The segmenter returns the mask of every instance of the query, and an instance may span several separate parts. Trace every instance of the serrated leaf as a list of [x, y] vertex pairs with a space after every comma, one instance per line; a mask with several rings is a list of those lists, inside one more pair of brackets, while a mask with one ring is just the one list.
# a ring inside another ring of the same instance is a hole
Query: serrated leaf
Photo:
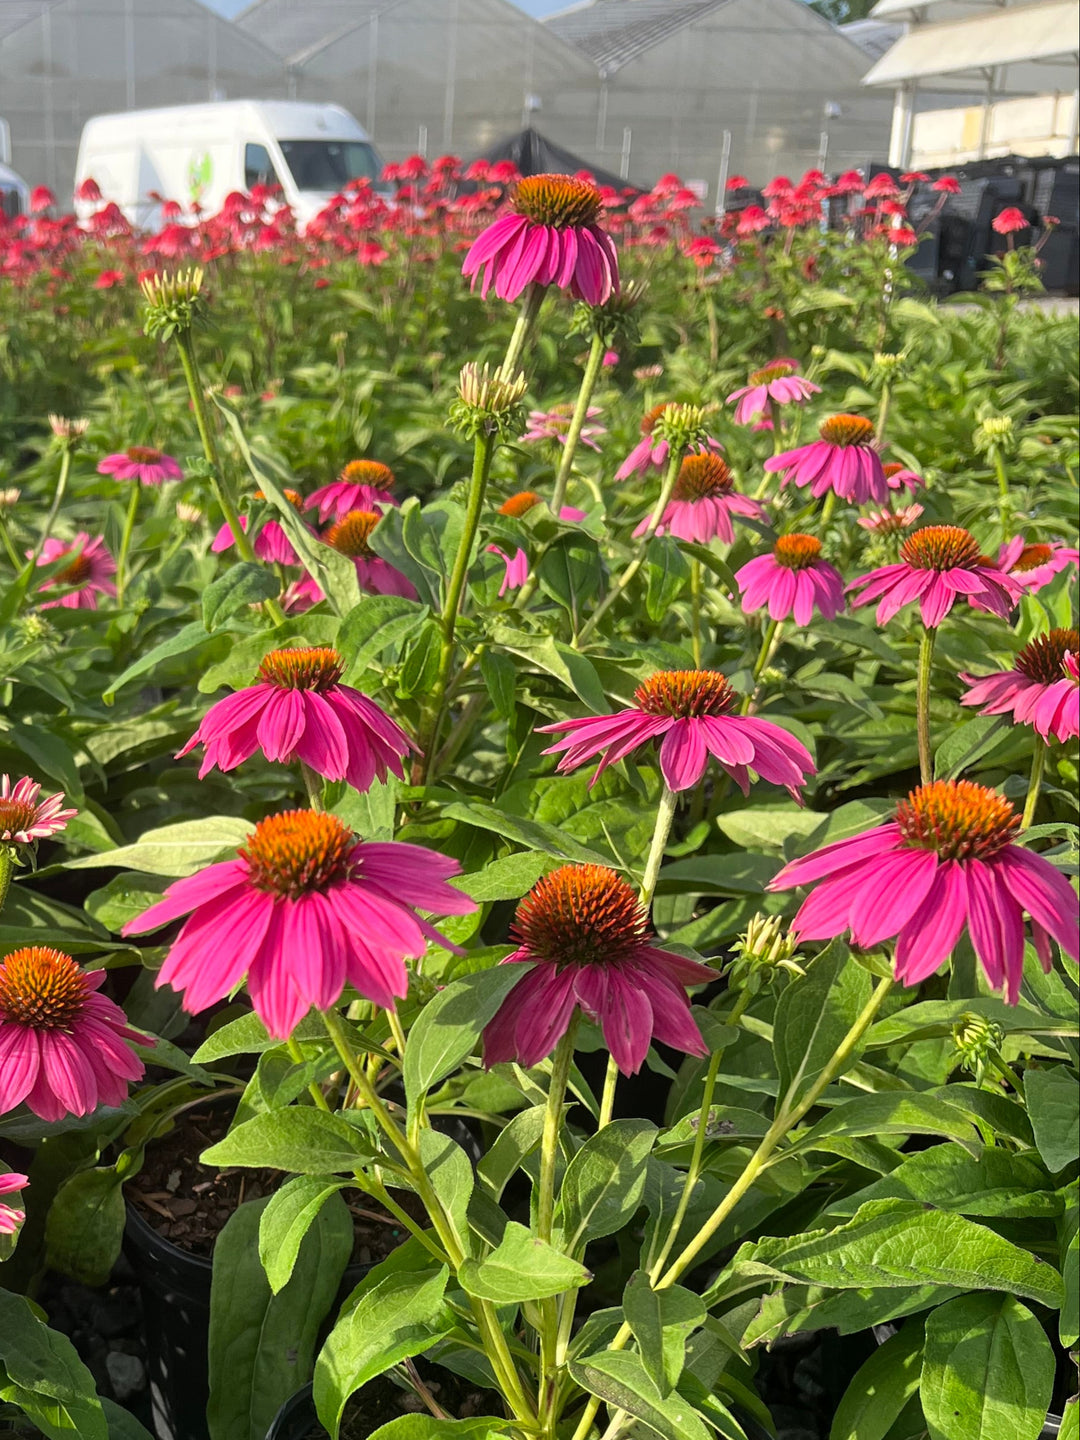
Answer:
[[582, 1265], [533, 1234], [524, 1225], [511, 1221], [505, 1226], [501, 1243], [482, 1260], [465, 1260], [458, 1272], [458, 1280], [469, 1295], [498, 1304], [517, 1303], [549, 1297], [583, 1286], [591, 1279], [590, 1272]]
[[773, 1033], [773, 1046], [779, 1077], [779, 1096], [791, 1105], [809, 1090], [832, 1059], [841, 1041], [870, 997], [872, 982], [870, 975], [851, 960], [846, 944], [836, 939], [807, 968], [804, 976], [786, 987], [777, 1003]]
[[220, 1141], [202, 1152], [202, 1162], [209, 1165], [269, 1168], [310, 1175], [354, 1171], [375, 1153], [360, 1131], [339, 1116], [307, 1107], [291, 1106], [285, 1109], [258, 1115], [233, 1129]]
[[260, 1218], [258, 1243], [259, 1253], [271, 1290], [276, 1294], [286, 1285], [291, 1277], [300, 1247], [305, 1235], [325, 1204], [347, 1183], [327, 1175], [295, 1176], [272, 1195]]
[[636, 1119], [617, 1119], [589, 1138], [573, 1157], [564, 1176], [555, 1213], [555, 1223], [562, 1231], [566, 1250], [573, 1255], [590, 1240], [614, 1233], [627, 1223], [640, 1203], [645, 1182], [648, 1159], [658, 1131], [649, 1121]]
[[266, 600], [276, 598], [280, 591], [280, 582], [271, 567], [252, 562], [236, 561], [223, 575], [206, 587], [202, 597], [203, 624], [207, 632], [213, 631], [239, 611]]

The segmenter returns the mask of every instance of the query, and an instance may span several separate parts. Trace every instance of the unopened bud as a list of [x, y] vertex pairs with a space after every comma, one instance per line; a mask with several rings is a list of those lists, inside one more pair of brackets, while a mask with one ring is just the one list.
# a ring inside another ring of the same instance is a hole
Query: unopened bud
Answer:
[[959, 1063], [975, 1077], [977, 1087], [982, 1085], [988, 1065], [999, 1053], [1004, 1037], [1004, 1032], [1001, 1026], [981, 1016], [969, 1013], [961, 1017], [954, 1025], [952, 1034]]
[[184, 523], [195, 524], [202, 520], [203, 512], [199, 507], [184, 501], [176, 501], [175, 511], [177, 518]]
[[973, 434], [973, 443], [979, 452], [1011, 451], [1015, 443], [1015, 428], [1013, 418], [1006, 414], [983, 416]]
[[890, 379], [899, 371], [903, 364], [903, 356], [895, 353], [881, 352], [875, 352], [873, 359], [873, 368], [886, 379]]
[[520, 431], [522, 419], [521, 402], [527, 387], [526, 376], [520, 372], [508, 377], [499, 369], [492, 371], [488, 364], [481, 366], [469, 361], [461, 369], [459, 383], [459, 399], [452, 403], [449, 416], [457, 429], [474, 438], [479, 433], [508, 435]]
[[76, 449], [89, 428], [89, 420], [84, 418], [72, 419], [49, 413], [48, 422], [53, 435], [71, 450]]
[[797, 954], [797, 941], [784, 931], [781, 917], [758, 912], [750, 921], [746, 932], [738, 937], [738, 952], [732, 970], [732, 984], [749, 983], [756, 988], [767, 981], [779, 969], [799, 978], [804, 973]]
[[666, 440], [673, 454], [681, 454], [694, 445], [702, 444], [708, 439], [705, 422], [706, 412], [703, 407], [689, 404], [672, 403], [667, 405], [657, 419], [652, 432], [655, 439]]
[[172, 273], [159, 272], [144, 279], [140, 286], [146, 305], [144, 331], [148, 337], [155, 337], [164, 342], [180, 334], [188, 333], [193, 325], [204, 318], [205, 302], [201, 293], [204, 273], [200, 266]]
[[17, 504], [21, 494], [20, 488], [14, 487], [8, 487], [10, 488], [0, 489], [0, 513], [9, 513]]

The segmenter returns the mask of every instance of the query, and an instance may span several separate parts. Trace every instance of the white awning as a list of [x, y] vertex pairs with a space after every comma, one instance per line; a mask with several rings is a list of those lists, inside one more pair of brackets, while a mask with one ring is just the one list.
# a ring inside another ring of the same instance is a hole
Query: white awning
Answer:
[[[998, 93], [1027, 93], [1076, 88], [1075, 57], [1080, 46], [1080, 0], [1052, 0], [1048, 2], [997, 11], [957, 22], [917, 26], [904, 36], [871, 68], [862, 83], [869, 86], [894, 86], [910, 80], [991, 70], [996, 67], [1021, 66], [1026, 74], [1016, 85], [1002, 84]], [[1048, 72], [1056, 59], [1063, 73], [1053, 78]], [[1041, 78], [1033, 68], [1048, 66]], [[880, 3], [875, 12], [880, 15], [883, 7]]]
[[[997, 10], [1004, 8], [1000, 0], [879, 0], [871, 12], [871, 18], [878, 20], [910, 20], [918, 22], [924, 19], [932, 19], [945, 21], [964, 20], [983, 9]], [[1039, 2], [1039, 0], [1013, 0], [1013, 4], [1017, 6]]]

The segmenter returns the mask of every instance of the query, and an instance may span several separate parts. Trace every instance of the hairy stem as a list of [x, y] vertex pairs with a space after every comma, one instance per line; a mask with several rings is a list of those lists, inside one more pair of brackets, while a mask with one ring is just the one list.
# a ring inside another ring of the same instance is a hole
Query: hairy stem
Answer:
[[577, 1027], [576, 1011], [565, 1033], [559, 1042], [554, 1053], [544, 1117], [540, 1156], [540, 1167], [537, 1206], [537, 1234], [541, 1240], [550, 1244], [553, 1224], [556, 1173], [559, 1151], [559, 1134], [562, 1118], [562, 1110], [574, 1054], [574, 1045]]
[[594, 390], [602, 368], [602, 362], [606, 347], [602, 335], [594, 332], [575, 408], [567, 431], [550, 507], [557, 518], [564, 503], [567, 487], [580, 437]]
[[930, 704], [932, 663], [936, 633], [936, 629], [924, 627], [919, 648], [917, 682], [917, 734], [921, 785], [927, 785], [933, 780], [933, 756], [930, 731]]
[[1047, 751], [1047, 744], [1036, 734], [1034, 739], [1035, 746], [1030, 774], [1028, 790], [1021, 825], [1021, 829], [1027, 829], [1032, 823], [1035, 814], [1043, 776]]
[[117, 561], [116, 581], [117, 595], [117, 606], [122, 605], [127, 583], [127, 563], [139, 502], [140, 481], [136, 478], [131, 481], [131, 493], [126, 514]]
[[71, 464], [71, 450], [68, 444], [64, 443], [62, 448], [60, 466], [52, 501], [43, 527], [27, 563], [26, 572], [32, 574], [47, 541], [51, 537], [52, 528], [66, 493]]

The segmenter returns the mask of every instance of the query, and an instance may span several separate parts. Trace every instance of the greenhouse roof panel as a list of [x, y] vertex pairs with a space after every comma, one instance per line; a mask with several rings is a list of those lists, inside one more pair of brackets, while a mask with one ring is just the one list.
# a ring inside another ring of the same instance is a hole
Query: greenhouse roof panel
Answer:
[[38, 18], [57, 1], [55, 0], [5, 0], [0, 6], [0, 40]]
[[[957, 22], [917, 27], [905, 35], [876, 63], [863, 80], [866, 85], [894, 85], [906, 81], [1048, 60], [1076, 52], [1080, 11], [1080, 0], [1052, 0], [1048, 3], [998, 11]], [[1009, 86], [1000, 81], [996, 88], [1000, 94], [1009, 92]], [[1049, 77], [1044, 88], [1053, 88]]]
[[257, 0], [238, 15], [234, 23], [257, 37], [268, 47], [291, 63], [302, 63], [315, 53], [366, 24], [375, 16], [393, 8], [400, 0]]
[[545, 20], [547, 28], [588, 55], [603, 73], [613, 73], [694, 21], [727, 4], [730, 0], [618, 0], [602, 0], [557, 13]]

